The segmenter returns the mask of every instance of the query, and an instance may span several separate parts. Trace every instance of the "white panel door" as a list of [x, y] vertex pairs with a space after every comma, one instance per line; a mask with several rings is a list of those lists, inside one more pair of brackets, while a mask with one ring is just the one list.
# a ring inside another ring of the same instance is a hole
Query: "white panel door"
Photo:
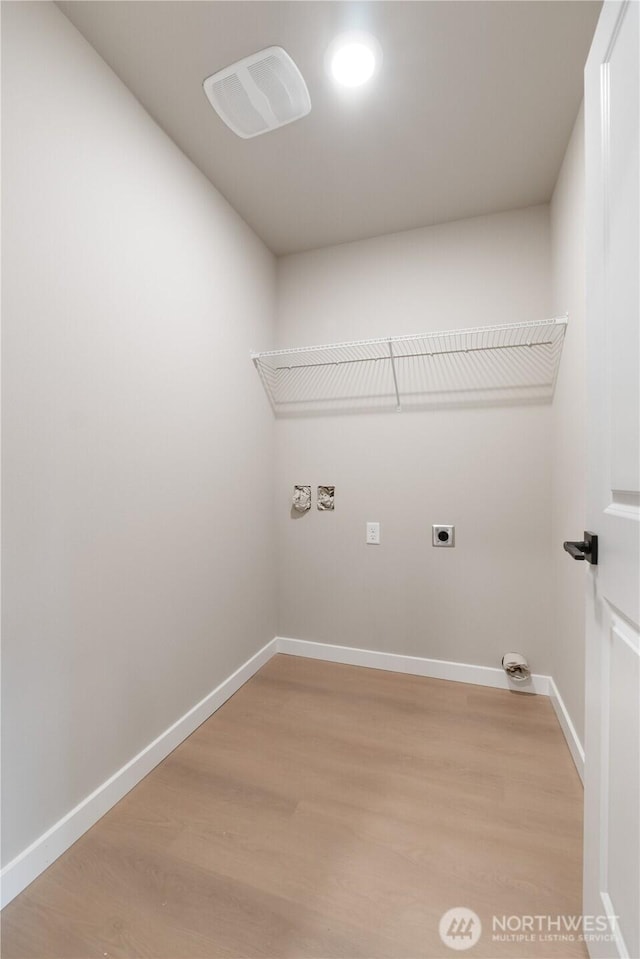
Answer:
[[588, 944], [592, 959], [607, 957], [640, 959], [640, 560], [640, 170], [639, 147], [640, 105], [640, 3], [609, 0], [604, 4], [585, 72], [587, 212], [588, 485], [588, 529], [599, 536], [598, 566], [587, 566], [587, 646], [584, 907], [585, 916], [610, 915], [614, 932], [610, 940], [593, 938]]

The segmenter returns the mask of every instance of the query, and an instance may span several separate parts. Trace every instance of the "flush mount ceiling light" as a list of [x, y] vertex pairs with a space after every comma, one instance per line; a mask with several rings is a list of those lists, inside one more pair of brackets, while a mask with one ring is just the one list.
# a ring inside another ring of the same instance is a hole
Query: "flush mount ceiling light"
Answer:
[[311, 111], [311, 103], [306, 83], [294, 61], [281, 47], [274, 46], [255, 53], [208, 77], [203, 83], [204, 91], [214, 109], [231, 130], [242, 138], [249, 138], [268, 132], [302, 117]]
[[351, 32], [340, 36], [333, 41], [327, 51], [326, 60], [329, 72], [335, 81], [342, 86], [351, 87], [357, 87], [362, 85], [372, 78], [380, 65], [381, 57], [381, 48], [375, 38], [369, 34], [357, 32]]

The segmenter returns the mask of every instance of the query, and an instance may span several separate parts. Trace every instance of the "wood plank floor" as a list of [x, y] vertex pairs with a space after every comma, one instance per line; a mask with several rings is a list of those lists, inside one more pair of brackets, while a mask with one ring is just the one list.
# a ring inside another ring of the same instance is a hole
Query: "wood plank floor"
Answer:
[[477, 911], [483, 923], [483, 936], [466, 955], [476, 958], [587, 956], [581, 943], [545, 941], [516, 943], [492, 941], [492, 915], [580, 915], [582, 788], [550, 703], [543, 697], [278, 655], [10, 905], [2, 913], [2, 959], [83, 959], [112, 957], [162, 959], [214, 959], [218, 957], [418, 959], [456, 955], [438, 937], [438, 923], [445, 910], [462, 905]]

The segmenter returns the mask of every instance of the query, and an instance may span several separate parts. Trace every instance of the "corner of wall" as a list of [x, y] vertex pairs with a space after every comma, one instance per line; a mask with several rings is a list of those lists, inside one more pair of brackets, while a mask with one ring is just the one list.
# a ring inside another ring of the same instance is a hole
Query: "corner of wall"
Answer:
[[584, 113], [581, 105], [565, 154], [551, 202], [552, 307], [557, 314], [569, 312], [569, 320], [552, 409], [552, 533], [554, 630], [551, 672], [579, 739], [584, 737], [584, 694], [585, 634], [584, 573], [579, 564], [571, 563], [562, 549], [562, 541], [581, 536], [585, 522], [586, 500], [585, 470], [581, 468], [586, 455], [585, 316], [585, 267], [584, 234], [585, 198], [584, 157]]

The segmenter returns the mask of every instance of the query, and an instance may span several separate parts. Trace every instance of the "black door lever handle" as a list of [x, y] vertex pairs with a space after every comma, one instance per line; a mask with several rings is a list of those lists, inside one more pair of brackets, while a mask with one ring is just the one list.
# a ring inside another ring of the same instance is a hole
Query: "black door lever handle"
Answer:
[[576, 560], [584, 561], [587, 548], [586, 542], [565, 541], [563, 545], [564, 550], [567, 552]]
[[563, 545], [564, 550], [570, 554], [573, 559], [581, 561], [587, 560], [591, 565], [597, 565], [598, 561], [598, 538], [596, 534], [585, 531], [583, 541], [565, 541]]

